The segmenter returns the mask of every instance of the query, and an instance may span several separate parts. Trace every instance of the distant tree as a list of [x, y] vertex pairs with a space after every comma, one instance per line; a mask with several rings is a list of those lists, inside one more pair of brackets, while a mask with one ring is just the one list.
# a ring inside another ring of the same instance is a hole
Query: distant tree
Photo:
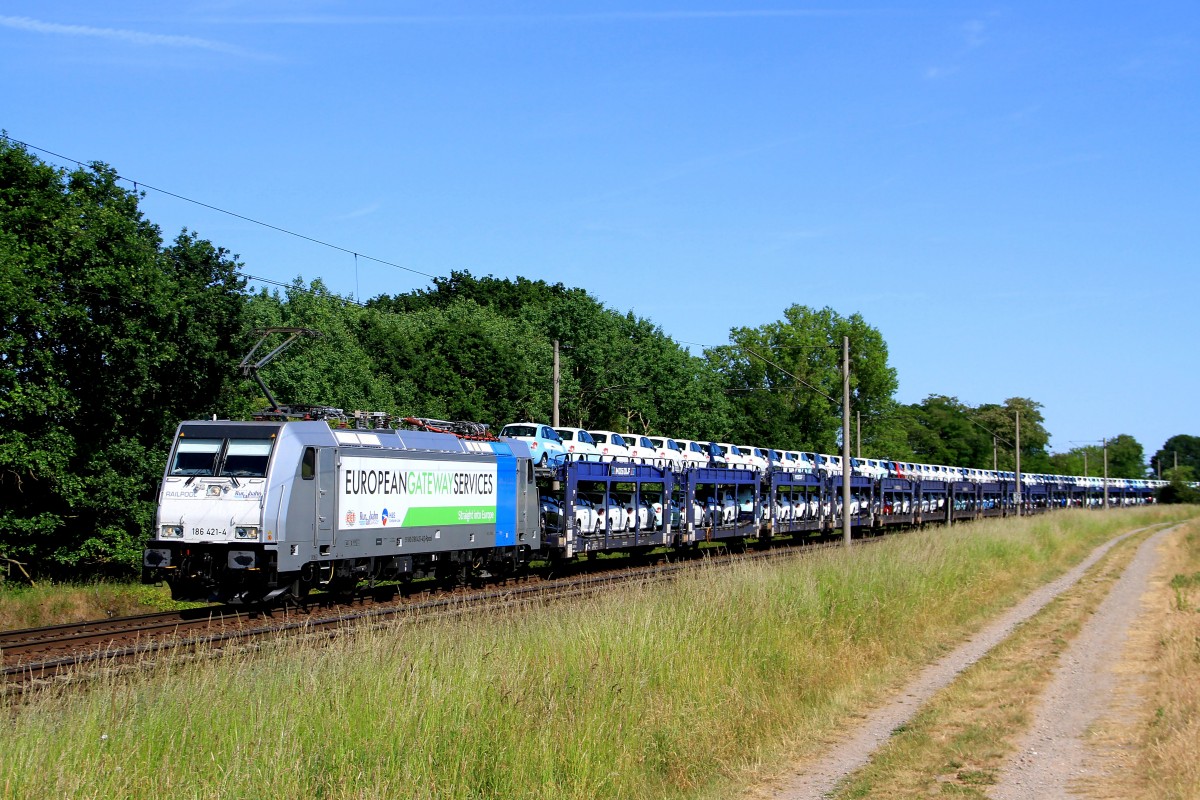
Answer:
[[878, 330], [867, 324], [859, 314], [843, 317], [830, 308], [816, 309], [794, 304], [785, 310], [783, 319], [754, 328], [732, 328], [730, 335], [731, 344], [705, 351], [712, 369], [724, 376], [731, 412], [728, 429], [722, 432], [732, 441], [791, 449], [836, 451], [841, 431], [842, 372], [841, 368], [843, 336], [850, 339], [851, 407], [862, 417], [864, 452], [876, 455], [874, 443], [881, 438], [894, 407], [893, 397], [897, 384], [895, 369], [889, 365], [887, 346]]
[[[1121, 434], [1107, 440], [1107, 469], [1110, 478], [1144, 478], [1146, 474], [1143, 449], [1140, 443], [1129, 434]], [[1105, 448], [1102, 441], [1100, 444], [1089, 444], [1074, 448], [1064, 453], [1056, 453], [1051, 456], [1051, 469], [1054, 473], [1069, 475], [1086, 475], [1092, 477], [1103, 476], [1105, 467]]]
[[1108, 470], [1110, 477], [1121, 478], [1146, 478], [1147, 471], [1143, 447], [1133, 436], [1126, 434], [1120, 434], [1109, 439], [1107, 444]]
[[[1050, 472], [1051, 463], [1047, 449], [1050, 436], [1044, 425], [1044, 418], [1041, 412], [1042, 404], [1028, 398], [1014, 397], [1006, 399], [1002, 405], [982, 404], [975, 410], [974, 417], [980, 424], [997, 435], [1000, 441], [997, 460], [1000, 470], [1015, 470], [1015, 459], [1012, 447], [1016, 441], [1017, 411], [1020, 417], [1021, 468], [1023, 472]], [[990, 464], [990, 451], [987, 459]]]
[[931, 395], [919, 404], [910, 407], [908, 437], [914, 458], [924, 463], [958, 465], [990, 469], [992, 458], [992, 436], [972, 420], [977, 410], [953, 397]]
[[1045, 451], [1049, 436], [1044, 427], [1039, 403], [1027, 398], [1009, 398], [1002, 404], [984, 404], [974, 408], [954, 397], [931, 395], [920, 403], [907, 406], [899, 417], [902, 433], [915, 460], [925, 463], [947, 464], [990, 470], [994, 464], [1000, 470], [1012, 470], [1016, 467], [1013, 450], [1016, 439], [1016, 411], [1020, 411], [1021, 420], [1022, 471], [1047, 471], [1051, 461]]
[[1194, 436], [1181, 434], [1170, 437], [1163, 445], [1150, 459], [1150, 469], [1156, 475], [1161, 467], [1165, 479], [1166, 470], [1176, 467], [1176, 461], [1180, 467], [1190, 467], [1200, 475], [1200, 436]]
[[1196, 472], [1191, 466], [1181, 466], [1177, 468], [1166, 469], [1163, 473], [1163, 478], [1168, 481], [1168, 485], [1159, 489], [1157, 498], [1160, 503], [1200, 503], [1200, 490], [1191, 485], [1196, 481]]
[[379, 296], [367, 304], [372, 310], [394, 314], [409, 321], [385, 323], [404, 333], [370, 347], [391, 380], [413, 383], [413, 401], [430, 414], [458, 409], [497, 424], [523, 419], [550, 421], [552, 417], [552, 341], [560, 342], [560, 418], [564, 425], [674, 434], [682, 437], [714, 435], [730, 419], [722, 386], [705, 361], [692, 355], [648, 320], [609, 309], [581, 289], [525, 279], [478, 278], [458, 270], [446, 278], [435, 278], [433, 288], [395, 297]]

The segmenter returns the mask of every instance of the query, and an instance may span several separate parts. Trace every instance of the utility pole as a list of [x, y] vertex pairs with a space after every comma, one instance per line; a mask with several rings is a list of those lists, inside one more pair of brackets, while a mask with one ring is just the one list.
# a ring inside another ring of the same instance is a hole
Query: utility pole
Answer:
[[856, 424], [856, 436], [855, 438], [857, 451], [856, 456], [860, 461], [862, 459], [861, 444], [861, 412], [856, 410], [855, 412]]
[[1107, 438], [1103, 439], [1104, 469], [1103, 507], [1106, 511], [1109, 507], [1108, 474], [1107, 449]]
[[1090, 494], [1086, 479], [1088, 476], [1088, 453], [1086, 445], [1083, 449], [1084, 467], [1084, 476], [1085, 480], [1084, 485], [1084, 502], [1090, 510]]
[[850, 489], [852, 470], [850, 459], [850, 383], [849, 360], [849, 336], [843, 336], [843, 442], [842, 452], [842, 521], [844, 545], [848, 548], [851, 544]]
[[559, 341], [557, 338], [553, 340], [553, 365], [552, 398], [553, 405], [552, 416], [552, 427], [557, 428], [560, 424], [560, 413], [559, 409], [560, 401], [560, 372], [559, 349]]
[[993, 472], [998, 471], [998, 451], [997, 438], [994, 434], [993, 439]]
[[1020, 458], [1020, 425], [1019, 410], [1016, 410], [1015, 441], [1015, 483], [1016, 487], [1015, 496], [1017, 515], [1018, 517], [1022, 516], [1022, 492]]

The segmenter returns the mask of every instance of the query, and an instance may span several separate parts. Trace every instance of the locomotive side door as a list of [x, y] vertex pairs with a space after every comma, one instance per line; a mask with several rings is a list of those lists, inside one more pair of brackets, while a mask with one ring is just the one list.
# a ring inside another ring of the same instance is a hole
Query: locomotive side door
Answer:
[[337, 468], [335, 450], [331, 448], [317, 448], [315, 513], [316, 523], [316, 543], [333, 543], [336, 508], [334, 491]]

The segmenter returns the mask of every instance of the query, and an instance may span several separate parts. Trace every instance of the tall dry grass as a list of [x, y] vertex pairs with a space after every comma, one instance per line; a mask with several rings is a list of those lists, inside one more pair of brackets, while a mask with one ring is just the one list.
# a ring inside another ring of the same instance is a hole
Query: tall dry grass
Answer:
[[1152, 795], [1163, 800], [1182, 800], [1200, 797], [1200, 526], [1193, 524], [1185, 536], [1186, 559], [1182, 571], [1175, 575], [1170, 584], [1173, 600], [1165, 621], [1154, 665], [1152, 698], [1155, 712], [1144, 736], [1144, 765]]
[[993, 522], [907, 534], [871, 547], [815, 554], [786, 564], [710, 566], [669, 585], [642, 586], [590, 600], [457, 622], [391, 626], [338, 639], [321, 648], [296, 640], [191, 664], [159, 665], [132, 679], [111, 679], [90, 690], [10, 709], [11, 724], [0, 728], [0, 786], [5, 796], [136, 797], [552, 798], [724, 796], [751, 771], [811, 748], [852, 714], [1037, 584], [1060, 573], [1112, 533], [1184, 513], [1170, 508], [1103, 513], [1067, 512], [1015, 523]]

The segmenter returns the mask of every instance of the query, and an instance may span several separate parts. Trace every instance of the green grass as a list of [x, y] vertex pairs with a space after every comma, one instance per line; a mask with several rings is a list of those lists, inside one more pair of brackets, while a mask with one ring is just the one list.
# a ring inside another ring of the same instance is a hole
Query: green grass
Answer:
[[301, 641], [281, 642], [196, 663], [161, 664], [131, 678], [110, 678], [91, 689], [12, 708], [0, 733], [0, 793], [6, 796], [134, 797], [623, 798], [724, 797], [759, 770], [805, 752], [867, 704], [1031, 588], [1068, 568], [1096, 544], [1118, 530], [1191, 512], [1148, 509], [1107, 514], [1066, 512], [1017, 523], [993, 522], [909, 534], [853, 553], [826, 551], [789, 564], [712, 566], [672, 583], [629, 588], [598, 598], [467, 621], [389, 626], [315, 646]]
[[0, 583], [0, 630], [7, 630], [83, 621], [199, 606], [204, 604], [175, 602], [171, 600], [169, 590], [164, 586], [152, 586], [114, 581], [79, 584], [60, 584], [41, 582], [33, 586], [13, 583]]

